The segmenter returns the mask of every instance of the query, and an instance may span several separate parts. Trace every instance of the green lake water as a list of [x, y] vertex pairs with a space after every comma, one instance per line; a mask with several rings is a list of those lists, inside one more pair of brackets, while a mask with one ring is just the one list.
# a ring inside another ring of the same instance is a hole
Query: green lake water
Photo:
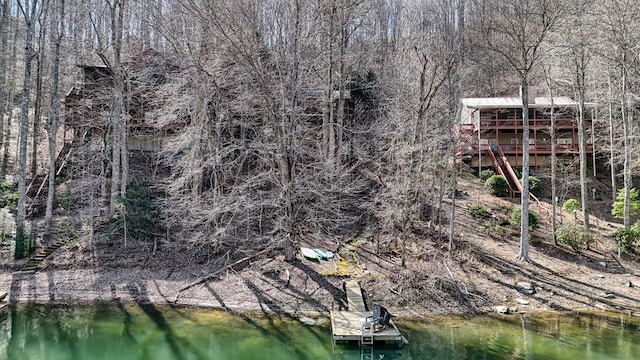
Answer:
[[[233, 315], [220, 311], [184, 308], [173, 308], [143, 305], [39, 306], [14, 306], [0, 318], [0, 360], [11, 359], [23, 360], [32, 359], [116, 359], [120, 360], [137, 359], [247, 359], [362, 359], [359, 350], [351, 347], [332, 345], [329, 322], [316, 326], [308, 326], [294, 319], [245, 314]], [[640, 318], [610, 314], [608, 318], [603, 315], [541, 316], [518, 315], [505, 317], [436, 318], [417, 321], [395, 319], [400, 328], [411, 344], [399, 349], [376, 349], [372, 359], [614, 359], [640, 359]]]

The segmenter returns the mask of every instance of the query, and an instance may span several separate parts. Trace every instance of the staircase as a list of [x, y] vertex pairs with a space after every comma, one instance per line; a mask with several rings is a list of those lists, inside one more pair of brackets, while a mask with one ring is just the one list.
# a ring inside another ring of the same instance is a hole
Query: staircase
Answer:
[[34, 272], [38, 270], [41, 263], [43, 261], [56, 250], [62, 246], [68, 241], [64, 240], [59, 240], [48, 247], [41, 250], [37, 253], [31, 258], [23, 265], [22, 271], [29, 272]]
[[[40, 174], [35, 176], [30, 183], [26, 192], [27, 196], [32, 199], [31, 203], [29, 206], [27, 213], [31, 214], [34, 206], [37, 202], [38, 196], [47, 194], [49, 174]], [[77, 147], [83, 144], [87, 133], [85, 131], [81, 136], [75, 136], [72, 142], [65, 142], [58, 154], [55, 161], [55, 167], [56, 171], [54, 175], [58, 176], [61, 172], [71, 154], [73, 148]]]
[[495, 167], [499, 174], [503, 176], [507, 182], [509, 187], [509, 195], [512, 197], [522, 192], [522, 186], [519, 181], [516, 175], [499, 145], [496, 145], [494, 149], [489, 150], [490, 155], [493, 163]]

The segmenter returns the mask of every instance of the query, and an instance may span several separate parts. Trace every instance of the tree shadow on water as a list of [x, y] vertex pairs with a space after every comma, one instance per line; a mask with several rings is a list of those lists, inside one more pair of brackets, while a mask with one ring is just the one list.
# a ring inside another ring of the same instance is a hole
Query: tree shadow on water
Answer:
[[[166, 319], [163, 313], [149, 300], [145, 282], [138, 283], [134, 282], [126, 285], [125, 288], [138, 306], [149, 318], [155, 324], [157, 329], [161, 331], [168, 346], [171, 351], [172, 358], [180, 360], [189, 358], [202, 359], [207, 359], [207, 357], [199, 352], [197, 348], [190, 341], [183, 337], [178, 336]], [[185, 357], [184, 352], [191, 353]]]

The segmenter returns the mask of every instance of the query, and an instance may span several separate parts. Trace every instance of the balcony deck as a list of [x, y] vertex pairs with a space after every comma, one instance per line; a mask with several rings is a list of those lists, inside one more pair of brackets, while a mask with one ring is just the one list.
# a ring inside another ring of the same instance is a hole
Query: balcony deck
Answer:
[[[490, 130], [494, 130], [498, 131], [503, 130], [515, 130], [524, 128], [522, 119], [503, 119], [481, 118], [479, 122], [480, 129], [481, 131]], [[556, 119], [555, 128], [558, 130], [565, 130], [578, 129], [578, 124], [577, 119], [573, 118], [563, 118], [561, 119]], [[529, 119], [529, 126], [531, 130], [548, 129], [551, 127], [551, 119]], [[464, 131], [478, 131], [478, 122], [472, 124], [463, 124], [461, 128]], [[585, 119], [585, 126], [587, 129], [591, 128], [592, 124], [591, 119]]]
[[[543, 155], [550, 156], [552, 152], [551, 149], [551, 144], [531, 144], [529, 147], [529, 154], [534, 155]], [[558, 155], [579, 154], [579, 148], [577, 144], [570, 145], [564, 144], [556, 144], [556, 154]], [[523, 152], [523, 148], [521, 144], [498, 144], [506, 155], [521, 155]], [[478, 148], [477, 143], [468, 145], [467, 149], [461, 149], [460, 153], [465, 154], [477, 154], [479, 149]], [[481, 145], [480, 151], [484, 153], [490, 151], [492, 148], [488, 145]], [[593, 147], [591, 144], [587, 144], [586, 151], [589, 154], [593, 153]]]

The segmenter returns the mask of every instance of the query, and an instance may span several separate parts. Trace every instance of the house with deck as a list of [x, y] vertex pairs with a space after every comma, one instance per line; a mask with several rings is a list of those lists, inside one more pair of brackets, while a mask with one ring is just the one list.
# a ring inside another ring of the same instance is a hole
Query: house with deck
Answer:
[[[522, 166], [522, 155], [523, 123], [522, 102], [520, 97], [502, 97], [498, 98], [462, 98], [461, 121], [458, 134], [461, 141], [458, 154], [474, 168], [492, 167], [506, 178], [513, 192], [518, 192], [519, 183], [513, 169]], [[555, 152], [557, 160], [567, 163], [575, 162], [579, 155], [578, 126], [579, 103], [567, 97], [536, 97], [529, 99], [528, 105], [529, 141], [530, 167], [537, 170], [550, 166], [552, 151], [552, 114], [555, 119], [554, 127], [555, 133]], [[586, 131], [586, 154], [593, 154], [592, 116], [590, 111], [583, 111]]]

